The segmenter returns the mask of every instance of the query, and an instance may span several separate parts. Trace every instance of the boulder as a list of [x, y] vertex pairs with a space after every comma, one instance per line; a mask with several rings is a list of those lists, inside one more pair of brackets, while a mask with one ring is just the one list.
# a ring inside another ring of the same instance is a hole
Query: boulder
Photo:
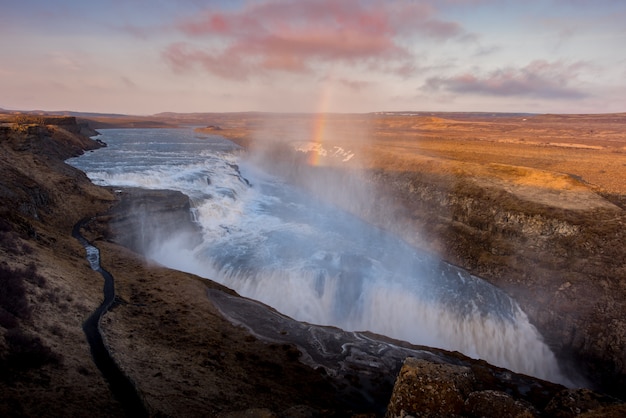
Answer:
[[491, 390], [471, 392], [465, 403], [465, 412], [467, 416], [479, 418], [492, 416], [496, 417], [529, 418], [538, 417], [537, 411], [530, 404], [515, 399], [511, 396], [503, 392]]
[[186, 238], [183, 242], [191, 249], [201, 241], [199, 225], [193, 221], [192, 216], [191, 206], [188, 196], [178, 191], [166, 190], [150, 190], [135, 188], [117, 189], [116, 194], [120, 198], [120, 202], [114, 209], [108, 225], [110, 236], [115, 241], [128, 248], [140, 253], [148, 251], [150, 247], [170, 236], [184, 234]]
[[[567, 389], [556, 394], [547, 406], [545, 411], [549, 416], [557, 418], [568, 418], [580, 416], [581, 414], [592, 414], [587, 416], [616, 416], [617, 415], [602, 415], [609, 412], [612, 408], [620, 402], [608, 396], [586, 389]], [[623, 411], [624, 404], [622, 402], [621, 406]], [[600, 411], [604, 407], [604, 412]], [[592, 412], [599, 414], [593, 415]], [[613, 408], [614, 412], [617, 409]]]
[[401, 370], [395, 385], [387, 412], [386, 417], [391, 418], [412, 416], [427, 417], [442, 417], [461, 416], [464, 409], [465, 401], [471, 392], [475, 382], [474, 375], [469, 367], [446, 364], [440, 364], [412, 358], [407, 358]]
[[[387, 418], [406, 417], [469, 417], [474, 418], [505, 417], [528, 418], [538, 417], [567, 418], [583, 416], [590, 418], [595, 417], [621, 417], [626, 409], [626, 404], [615, 398], [586, 389], [569, 389], [553, 390], [557, 387], [545, 386], [532, 388], [527, 384], [506, 385], [504, 374], [500, 382], [488, 378], [484, 371], [477, 367], [452, 364], [441, 364], [430, 360], [406, 358], [395, 384], [386, 415]], [[508, 380], [515, 381], [515, 377], [511, 374]]]

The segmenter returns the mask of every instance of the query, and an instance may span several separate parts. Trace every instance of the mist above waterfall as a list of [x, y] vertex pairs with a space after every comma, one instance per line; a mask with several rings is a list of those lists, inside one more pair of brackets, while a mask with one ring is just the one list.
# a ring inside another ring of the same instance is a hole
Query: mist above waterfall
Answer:
[[[417, 250], [384, 229], [373, 226], [359, 218], [371, 210], [386, 211], [386, 205], [360, 168], [358, 151], [329, 135], [316, 147], [306, 148], [307, 135], [302, 133], [255, 149], [244, 159], [233, 153], [236, 148], [218, 137], [199, 139], [187, 130], [113, 130], [103, 132], [109, 147], [76, 160], [74, 164], [86, 171], [93, 180], [102, 184], [179, 190], [191, 198], [193, 216], [202, 229], [203, 239], [199, 245], [189, 247], [186, 235], [170, 234], [165, 238], [155, 230], [150, 232], [155, 238], [145, 248], [146, 256], [169, 267], [193, 273], [222, 283], [247, 297], [259, 300], [298, 320], [352, 330], [371, 331], [414, 343], [458, 351], [516, 371], [565, 383], [554, 356], [518, 305], [503, 292], [486, 282], [425, 252]], [[325, 150], [323, 163], [311, 164], [311, 153], [320, 153]], [[137, 145], [129, 149], [129, 135]]]

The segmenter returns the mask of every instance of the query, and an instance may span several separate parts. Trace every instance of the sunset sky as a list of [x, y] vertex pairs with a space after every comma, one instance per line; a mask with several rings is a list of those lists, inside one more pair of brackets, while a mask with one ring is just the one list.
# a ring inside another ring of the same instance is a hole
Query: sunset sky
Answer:
[[286, 111], [290, 112], [452, 111], [527, 112], [546, 113], [601, 113], [626, 111], [626, 0], [265, 0], [261, 1], [153, 0], [23, 0], [3, 2], [0, 12], [0, 108], [15, 110], [66, 110], [138, 114], [165, 112]]

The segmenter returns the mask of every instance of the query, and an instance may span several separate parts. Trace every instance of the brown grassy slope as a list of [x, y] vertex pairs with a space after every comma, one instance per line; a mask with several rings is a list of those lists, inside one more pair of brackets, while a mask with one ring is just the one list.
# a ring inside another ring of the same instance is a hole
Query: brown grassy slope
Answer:
[[[459, 162], [478, 164], [478, 168], [490, 164], [504, 164], [549, 171], [555, 173], [571, 175], [601, 192], [626, 195], [626, 115], [616, 115], [596, 118], [584, 117], [565, 117], [561, 118], [546, 116], [522, 117], [511, 119], [474, 122], [427, 118], [397, 121], [386, 118], [376, 121], [374, 129], [375, 145], [378, 151], [386, 151], [409, 158], [414, 154], [439, 158]], [[545, 186], [539, 178], [535, 184]]]
[[92, 185], [82, 173], [63, 164], [59, 157], [68, 157], [81, 149], [98, 145], [69, 131], [70, 125], [49, 125], [23, 124], [18, 126], [5, 126], [0, 136], [0, 267], [5, 273], [1, 284], [3, 296], [11, 295], [11, 299], [4, 298], [0, 311], [0, 415], [5, 416], [113, 416], [121, 413], [119, 406], [111, 397], [106, 383], [93, 363], [81, 326], [83, 321], [100, 302], [102, 283], [85, 262], [83, 249], [70, 235], [72, 226], [83, 216], [105, 208], [112, 197], [107, 192]]
[[115, 277], [120, 302], [103, 320], [103, 329], [115, 357], [125, 371], [137, 384], [140, 392], [152, 412], [162, 416], [204, 417], [253, 408], [265, 408], [278, 412], [297, 407], [324, 412], [325, 416], [349, 416], [345, 403], [336, 398], [333, 388], [325, 381], [324, 376], [299, 362], [299, 352], [292, 346], [259, 341], [242, 328], [233, 326], [222, 318], [207, 298], [205, 290], [209, 287], [224, 289], [215, 283], [154, 265], [147, 265], [144, 259], [114, 244], [97, 241], [106, 267]]

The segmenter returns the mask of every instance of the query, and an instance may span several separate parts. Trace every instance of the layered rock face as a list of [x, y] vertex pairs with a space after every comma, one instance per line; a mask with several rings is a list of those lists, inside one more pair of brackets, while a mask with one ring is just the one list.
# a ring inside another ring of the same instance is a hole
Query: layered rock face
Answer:
[[497, 184], [485, 184], [471, 178], [443, 179], [416, 174], [396, 175], [380, 172], [377, 181], [391, 189], [390, 194], [399, 198], [397, 218], [405, 220], [397, 231], [409, 241], [437, 252], [452, 262], [497, 285], [515, 298], [563, 362], [590, 378], [591, 384], [620, 397], [626, 397], [626, 315], [626, 254], [621, 243], [626, 242], [626, 215], [624, 209], [587, 190], [558, 192], [535, 187], [534, 196], [527, 190], [520, 191]]
[[426, 417], [505, 417], [530, 418], [546, 416], [555, 417], [619, 417], [626, 413], [625, 405], [609, 397], [595, 393], [586, 389], [563, 389], [551, 398], [546, 397], [542, 399], [540, 395], [523, 397], [518, 395], [512, 395], [510, 391], [486, 388], [485, 380], [481, 379], [475, 368], [459, 365], [435, 363], [413, 358], [407, 358], [398, 376], [385, 418]]
[[117, 191], [116, 193], [120, 201], [112, 210], [107, 220], [111, 236], [117, 243], [140, 254], [149, 252], [151, 245], [159, 243], [171, 235], [186, 234], [186, 240], [184, 244], [193, 249], [201, 240], [199, 225], [193, 222], [191, 215], [191, 205], [188, 197], [180, 192], [167, 190], [152, 190], [133, 188], [125, 188]]

